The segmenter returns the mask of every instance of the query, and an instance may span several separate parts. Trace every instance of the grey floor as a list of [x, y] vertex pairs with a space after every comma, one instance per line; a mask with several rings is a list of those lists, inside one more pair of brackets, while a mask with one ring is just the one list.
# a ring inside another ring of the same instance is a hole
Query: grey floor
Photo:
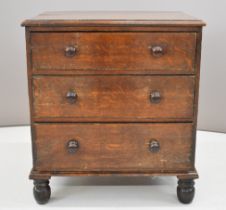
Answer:
[[[196, 195], [192, 204], [186, 206], [178, 202], [176, 196], [176, 178], [172, 177], [93, 177], [51, 178], [52, 197], [49, 203], [41, 208], [54, 209], [58, 208], [65, 209], [76, 207], [76, 209], [98, 209], [102, 208], [121, 209], [138, 209], [154, 207], [158, 209], [212, 209], [226, 209], [226, 134], [198, 131], [197, 144], [196, 167], [198, 169], [200, 177], [196, 182]], [[0, 128], [0, 165], [1, 169], [0, 176], [1, 183], [0, 198], [0, 209], [37, 209], [41, 207], [35, 202], [32, 195], [32, 181], [28, 181], [28, 175], [31, 168], [31, 160], [30, 129], [26, 125], [25, 127], [18, 127]]]

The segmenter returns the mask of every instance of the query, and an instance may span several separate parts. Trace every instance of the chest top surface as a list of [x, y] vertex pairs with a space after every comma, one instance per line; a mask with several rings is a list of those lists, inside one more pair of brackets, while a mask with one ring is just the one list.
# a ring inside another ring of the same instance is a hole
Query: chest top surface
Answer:
[[88, 12], [82, 11], [56, 11], [52, 12], [45, 12], [33, 18], [25, 20], [22, 24], [22, 26], [63, 26], [86, 25], [143, 25], [154, 26], [158, 25], [169, 26], [203, 26], [206, 24], [201, 20], [193, 17], [182, 12], [170, 12], [144, 11], [140, 12], [130, 11], [86, 11]]

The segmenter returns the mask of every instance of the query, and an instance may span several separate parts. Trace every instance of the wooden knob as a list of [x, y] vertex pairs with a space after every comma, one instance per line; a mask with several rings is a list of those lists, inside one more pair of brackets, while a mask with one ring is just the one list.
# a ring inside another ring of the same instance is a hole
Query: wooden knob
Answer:
[[67, 149], [69, 154], [70, 153], [71, 154], [76, 152], [79, 148], [79, 142], [77, 140], [71, 139], [73, 140], [69, 140], [67, 144]]
[[153, 153], [159, 152], [160, 148], [160, 145], [158, 141], [154, 139], [152, 139], [151, 141], [150, 139], [149, 146], [149, 151]]
[[72, 57], [76, 55], [77, 50], [77, 46], [67, 46], [65, 49], [65, 56], [68, 57]]
[[71, 90], [67, 92], [66, 97], [70, 103], [75, 103], [77, 98], [78, 97], [76, 92], [73, 90]]
[[155, 45], [157, 46], [152, 46], [150, 47], [152, 55], [155, 57], [159, 57], [163, 56], [165, 52], [163, 51], [165, 51], [163, 47], [159, 45]]
[[161, 95], [159, 91], [152, 91], [150, 95], [150, 100], [151, 102], [157, 104], [155, 103], [160, 103], [161, 99]]

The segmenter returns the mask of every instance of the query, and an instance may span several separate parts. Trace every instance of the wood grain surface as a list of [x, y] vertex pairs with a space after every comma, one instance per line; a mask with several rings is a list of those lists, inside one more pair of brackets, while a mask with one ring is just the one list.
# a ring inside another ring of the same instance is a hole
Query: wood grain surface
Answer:
[[[90, 170], [103, 171], [117, 171], [153, 169], [156, 170], [189, 170], [193, 169], [191, 157], [192, 143], [192, 124], [187, 123], [179, 124], [136, 124], [101, 124], [77, 123], [75, 124], [34, 124], [34, 130], [36, 134], [34, 143], [36, 150], [35, 170], [42, 171], [85, 171]], [[70, 139], [76, 139], [79, 143], [79, 149], [71, 155], [68, 151], [67, 144]], [[160, 146], [159, 152], [153, 153], [149, 151], [149, 141], [154, 138], [159, 142]]]
[[[37, 32], [32, 34], [31, 39], [32, 67], [34, 72], [40, 72], [47, 70], [59, 70], [63, 71], [70, 70], [103, 70], [107, 71], [122, 70], [132, 71], [139, 70], [152, 70], [160, 74], [165, 73], [169, 74], [174, 73], [180, 74], [187, 73], [194, 73], [194, 64], [196, 45], [196, 33], [157, 33], [136, 32], [132, 33], [126, 32], [122, 33], [112, 32], [107, 33], [99, 32], [82, 33], [84, 32], [68, 33], [41, 33]], [[65, 56], [65, 49], [69, 46], [74, 46], [78, 49], [74, 57], [70, 57]], [[151, 48], [155, 46], [161, 46], [165, 53], [159, 57], [153, 56]]]
[[[177, 118], [192, 120], [193, 116], [194, 84], [194, 76], [121, 76], [111, 76], [47, 76], [37, 76], [33, 78], [33, 96], [34, 116], [38, 118], [58, 118], [59, 123], [64, 118], [70, 122], [72, 118], [89, 118], [90, 122], [94, 118], [99, 118], [100, 121], [105, 118], [115, 121], [119, 121], [122, 119], [132, 120], [147, 119], [151, 120], [160, 119], [171, 119], [172, 121]], [[152, 103], [150, 99], [150, 94], [154, 91], [159, 91], [161, 99], [159, 103]], [[66, 98], [67, 92], [73, 90], [78, 95], [76, 100], [73, 104]]]
[[[181, 179], [193, 179], [199, 177], [194, 167], [200, 68], [202, 26], [206, 24], [202, 21], [180, 12], [71, 12], [46, 12], [34, 18], [25, 21], [21, 24], [26, 27], [27, 61], [29, 92], [31, 116], [32, 136], [33, 168], [29, 178], [36, 180], [48, 180], [52, 176], [104, 175], [147, 176], [173, 175]], [[68, 145], [69, 140], [77, 141], [79, 146], [74, 154], [69, 154]], [[159, 144], [160, 150], [154, 153], [149, 150], [150, 142], [153, 138]], [[67, 96], [77, 96], [72, 104]], [[161, 53], [157, 56], [153, 54], [153, 49]], [[154, 102], [150, 99], [150, 95], [155, 96]]]
[[202, 26], [206, 24], [203, 21], [182, 12], [176, 11], [142, 11], [143, 12], [135, 11], [53, 11], [51, 12], [45, 12], [33, 18], [26, 20], [22, 23], [22, 26], [39, 26], [37, 27], [44, 26], [66, 26], [93, 25], [99, 26], [108, 25], [119, 25], [123, 26], [130, 25], [146, 25], [151, 26], [155, 25], [162, 26], [179, 26], [183, 25], [190, 26]]

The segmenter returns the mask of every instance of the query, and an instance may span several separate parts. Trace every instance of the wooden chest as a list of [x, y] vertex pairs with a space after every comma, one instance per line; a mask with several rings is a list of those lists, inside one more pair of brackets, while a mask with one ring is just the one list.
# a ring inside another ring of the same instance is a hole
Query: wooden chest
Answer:
[[32, 133], [33, 168], [29, 177], [34, 180], [34, 195], [38, 203], [46, 203], [50, 197], [49, 180], [51, 176], [108, 175], [145, 176], [178, 176], [177, 194], [179, 200], [184, 203], [188, 203], [192, 201], [194, 194], [194, 179], [199, 177], [194, 167], [200, 64], [201, 41], [203, 21], [199, 20], [180, 12], [47, 12], [21, 23], [26, 27], [27, 61]]

